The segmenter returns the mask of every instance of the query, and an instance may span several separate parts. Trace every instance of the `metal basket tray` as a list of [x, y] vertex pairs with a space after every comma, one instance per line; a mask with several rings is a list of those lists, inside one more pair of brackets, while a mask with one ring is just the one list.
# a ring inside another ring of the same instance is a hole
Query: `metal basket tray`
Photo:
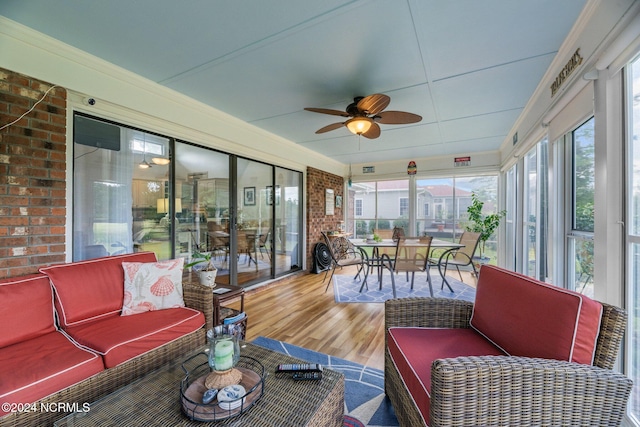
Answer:
[[[246, 395], [228, 403], [232, 409], [222, 409], [216, 399], [208, 404], [202, 403], [202, 397], [207, 388], [203, 383], [211, 370], [208, 363], [208, 354], [203, 352], [189, 358], [181, 365], [186, 374], [181, 382], [180, 389], [182, 411], [192, 420], [199, 421], [213, 421], [227, 419], [238, 415], [246, 411], [254, 405], [262, 396], [264, 390], [265, 368], [258, 360], [248, 356], [241, 356], [236, 368], [242, 372], [243, 377], [240, 383], [246, 390]], [[195, 358], [202, 358], [203, 356], [205, 361], [194, 367], [190, 372], [186, 366], [195, 362]]]

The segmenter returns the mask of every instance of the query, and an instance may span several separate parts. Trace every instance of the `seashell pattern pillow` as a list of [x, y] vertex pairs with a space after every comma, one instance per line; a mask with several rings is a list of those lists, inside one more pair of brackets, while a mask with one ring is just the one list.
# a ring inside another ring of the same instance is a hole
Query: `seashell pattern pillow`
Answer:
[[124, 297], [121, 316], [133, 315], [144, 312], [184, 306], [182, 287], [182, 278], [184, 258], [148, 263], [134, 262], [123, 262], [124, 276]]

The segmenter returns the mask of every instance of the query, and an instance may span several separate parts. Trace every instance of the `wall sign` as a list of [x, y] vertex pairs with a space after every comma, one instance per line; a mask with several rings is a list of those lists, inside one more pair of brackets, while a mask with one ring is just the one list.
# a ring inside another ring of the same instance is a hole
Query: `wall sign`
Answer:
[[415, 161], [410, 161], [407, 168], [407, 174], [410, 175], [415, 175], [417, 172], [417, 167]]
[[332, 189], [326, 189], [325, 192], [325, 215], [334, 215], [334, 205], [335, 207], [334, 190]]
[[362, 169], [363, 174], [370, 173], [375, 173], [375, 166], [364, 166]]
[[461, 167], [470, 166], [470, 156], [466, 156], [464, 157], [455, 157], [454, 160], [454, 167]]
[[579, 53], [580, 49], [579, 47], [560, 72], [550, 87], [551, 93], [551, 98], [555, 95], [562, 85], [566, 80], [573, 72], [577, 68], [583, 63], [583, 59]]

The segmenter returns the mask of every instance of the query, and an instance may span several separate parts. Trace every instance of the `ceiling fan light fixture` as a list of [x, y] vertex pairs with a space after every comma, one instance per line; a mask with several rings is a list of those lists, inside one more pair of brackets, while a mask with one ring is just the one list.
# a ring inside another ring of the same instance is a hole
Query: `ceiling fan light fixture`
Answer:
[[373, 123], [372, 119], [367, 117], [355, 117], [348, 120], [345, 124], [348, 129], [354, 134], [361, 135], [365, 133], [369, 130]]
[[167, 158], [159, 157], [154, 157], [151, 159], [154, 164], [164, 166], [164, 165], [168, 165], [170, 162], [171, 161]]

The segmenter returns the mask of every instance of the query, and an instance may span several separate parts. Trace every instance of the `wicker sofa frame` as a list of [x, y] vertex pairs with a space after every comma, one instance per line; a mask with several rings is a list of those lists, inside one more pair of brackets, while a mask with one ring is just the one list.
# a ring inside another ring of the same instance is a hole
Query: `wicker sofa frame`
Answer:
[[203, 346], [206, 342], [206, 328], [210, 328], [213, 323], [213, 295], [211, 288], [195, 283], [183, 282], [183, 296], [186, 306], [200, 311], [204, 314], [206, 322], [203, 328], [125, 362], [114, 367], [105, 370], [82, 381], [44, 398], [35, 403], [38, 410], [26, 412], [15, 412], [0, 418], [0, 426], [51, 426], [56, 420], [66, 416], [67, 412], [39, 410], [40, 404], [77, 403], [81, 409], [84, 403], [92, 403], [100, 398], [162, 366]]
[[[430, 419], [430, 426], [538, 426], [542, 425], [565, 426], [619, 426], [626, 409], [626, 404], [633, 382], [624, 375], [612, 370], [626, 326], [627, 316], [625, 310], [603, 303], [604, 308], [593, 366], [554, 360], [504, 356], [462, 357], [436, 360], [432, 365]], [[404, 298], [385, 302], [385, 330], [391, 327], [408, 327], [469, 328], [474, 303], [459, 300], [436, 298]], [[425, 426], [420, 413], [393, 362], [385, 342], [385, 392], [391, 401], [401, 426]]]

